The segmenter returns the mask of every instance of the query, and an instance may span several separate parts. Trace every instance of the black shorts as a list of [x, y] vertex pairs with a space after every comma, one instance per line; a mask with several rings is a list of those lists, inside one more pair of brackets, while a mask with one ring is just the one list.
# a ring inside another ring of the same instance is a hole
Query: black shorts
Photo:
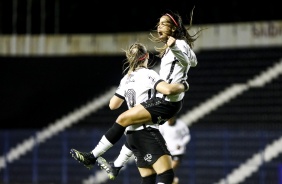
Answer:
[[158, 129], [150, 128], [152, 127], [147, 127], [147, 128], [137, 131], [128, 131], [126, 135], [126, 140], [135, 157], [135, 160], [137, 167], [144, 168], [152, 166], [161, 156], [166, 155], [170, 155], [170, 153], [166, 146], [166, 142], [161, 134]]
[[181, 109], [183, 104], [183, 100], [176, 102], [168, 102], [161, 98], [155, 97], [156, 98], [152, 98], [140, 104], [151, 114], [152, 122], [155, 124], [160, 124], [160, 125], [164, 123], [169, 119], [176, 115]]

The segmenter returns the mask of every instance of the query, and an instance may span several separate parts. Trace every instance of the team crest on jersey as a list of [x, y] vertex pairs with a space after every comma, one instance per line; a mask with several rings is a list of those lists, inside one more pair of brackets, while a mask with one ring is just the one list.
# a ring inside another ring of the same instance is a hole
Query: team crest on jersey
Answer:
[[157, 124], [160, 124], [161, 125], [165, 123], [168, 119], [163, 119], [160, 115], [158, 118]]
[[150, 154], [146, 154], [144, 158], [145, 161], [147, 162], [151, 162], [152, 160], [152, 155]]

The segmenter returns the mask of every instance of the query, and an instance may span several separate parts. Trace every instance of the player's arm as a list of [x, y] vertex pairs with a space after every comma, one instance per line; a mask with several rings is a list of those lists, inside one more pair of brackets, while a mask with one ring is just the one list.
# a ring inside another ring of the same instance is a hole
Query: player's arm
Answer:
[[162, 80], [161, 82], [160, 80], [160, 82], [156, 84], [156, 88], [155, 89], [159, 92], [165, 95], [173, 95], [181, 93], [187, 91], [189, 88], [189, 83], [188, 85], [187, 81], [184, 81], [180, 83], [174, 83], [170, 84]]
[[170, 44], [170, 48], [175, 57], [178, 59], [182, 66], [186, 66], [189, 64], [193, 67], [195, 67], [197, 64], [198, 63], [197, 58], [195, 54], [191, 48], [187, 44], [183, 44], [183, 42], [179, 41], [180, 40], [176, 41], [175, 38], [171, 37], [170, 37], [168, 41]]
[[124, 98], [120, 95], [116, 93], [115, 94], [110, 100], [109, 107], [112, 111], [113, 110], [118, 109], [122, 104], [124, 102]]

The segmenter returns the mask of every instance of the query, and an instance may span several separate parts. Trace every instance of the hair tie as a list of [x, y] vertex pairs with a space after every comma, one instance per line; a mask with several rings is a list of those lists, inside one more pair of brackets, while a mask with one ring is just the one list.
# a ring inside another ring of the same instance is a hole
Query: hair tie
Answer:
[[139, 61], [144, 60], [146, 58], [147, 54], [143, 54], [145, 55], [141, 57], [137, 60]]
[[178, 27], [178, 25], [174, 18], [170, 15], [171, 14], [166, 13], [167, 17], [168, 15], [177, 27]]

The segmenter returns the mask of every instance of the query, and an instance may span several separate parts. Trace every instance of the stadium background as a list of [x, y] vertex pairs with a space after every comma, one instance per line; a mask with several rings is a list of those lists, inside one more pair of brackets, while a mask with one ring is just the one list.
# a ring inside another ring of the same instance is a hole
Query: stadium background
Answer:
[[[1, 166], [0, 175], [2, 183], [81, 183], [88, 178], [87, 183], [99, 183], [96, 177], [96, 170], [88, 171], [78, 165], [68, 154], [69, 146], [80, 146], [84, 149], [91, 149], [106, 128], [112, 124], [115, 118], [126, 107], [111, 113], [104, 104], [99, 110], [78, 121], [75, 125], [47, 139], [35, 139], [34, 147], [25, 152], [17, 151], [11, 151], [19, 145], [31, 141], [29, 137], [36, 137], [40, 131], [84, 105], [108, 92], [112, 86], [117, 86], [121, 76], [123, 55], [54, 55], [26, 56], [14, 54], [1, 54], [0, 70], [1, 90], [1, 113], [0, 117], [1, 125]], [[114, 2], [46, 0], [14, 0], [8, 1], [0, 0], [0, 35], [55, 35], [106, 34], [117, 33], [136, 34], [153, 29], [161, 14], [169, 10], [180, 12], [188, 26], [190, 12], [195, 4], [193, 20], [193, 25], [210, 24], [217, 25], [225, 23], [232, 23], [282, 20], [282, 14], [276, 1], [268, 1], [267, 4], [255, 2], [238, 1], [218, 2], [192, 1], [175, 1], [133, 2], [134, 6], [129, 3]], [[262, 150], [270, 143], [281, 136], [282, 109], [281, 76], [265, 87], [252, 90], [248, 93], [223, 106], [190, 127], [192, 135], [192, 139], [187, 149], [187, 155], [184, 166], [181, 167], [181, 178], [184, 183], [201, 183], [206, 184], [213, 183], [225, 177], [224, 184], [237, 183], [281, 184], [281, 155], [271, 162], [262, 166], [247, 179], [242, 181], [232, 182], [226, 179], [232, 171], [253, 154]], [[181, 113], [193, 108], [224, 89], [232, 83], [242, 83], [282, 59], [281, 45], [277, 47], [220, 49], [203, 50], [198, 55], [199, 63], [204, 62], [189, 75], [189, 82], [196, 87], [188, 92], [185, 108]], [[123, 173], [117, 183], [132, 183], [132, 177], [138, 184], [138, 175], [133, 163]], [[113, 158], [117, 153], [119, 146], [114, 150], [110, 151], [107, 156]], [[0, 47], [4, 48], [10, 45], [6, 42], [2, 42]], [[262, 154], [261, 162], [268, 162]], [[101, 181], [100, 183], [115, 183], [111, 181]], [[93, 174], [94, 182], [90, 179]], [[229, 64], [233, 62], [238, 64]]]

